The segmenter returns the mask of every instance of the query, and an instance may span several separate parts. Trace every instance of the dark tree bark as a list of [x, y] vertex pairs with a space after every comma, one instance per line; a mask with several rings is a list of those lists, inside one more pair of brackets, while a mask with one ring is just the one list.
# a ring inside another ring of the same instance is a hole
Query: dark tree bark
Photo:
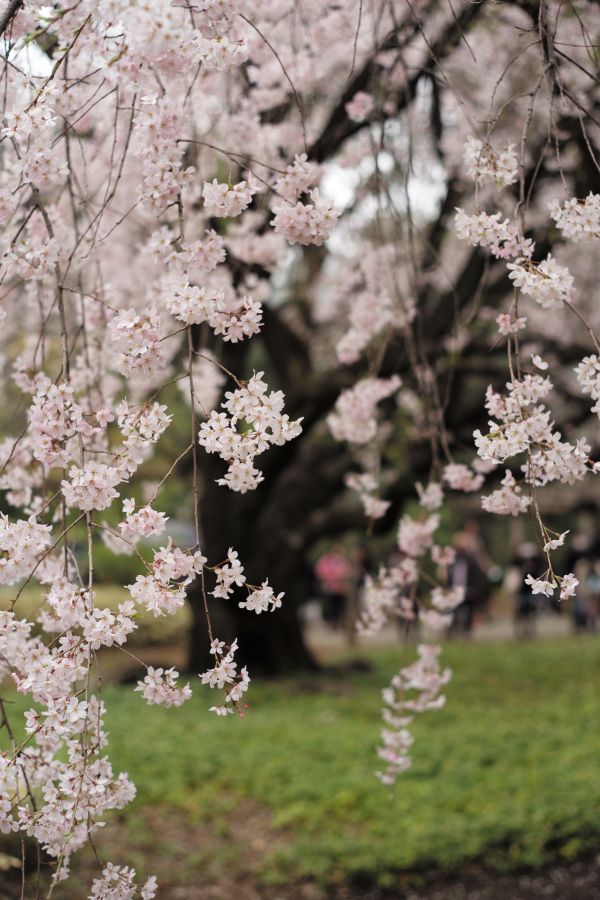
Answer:
[[0, 35], [4, 34], [17, 13], [23, 7], [23, 0], [9, 0], [4, 6], [2, 11], [0, 14]]
[[[203, 504], [208, 513], [203, 522], [203, 550], [211, 561], [223, 561], [230, 545], [238, 551], [249, 583], [259, 585], [267, 577], [277, 593], [283, 589], [286, 594], [282, 608], [271, 614], [255, 615], [237, 607], [237, 601], [243, 598], [243, 591], [238, 590], [237, 600], [209, 599], [209, 610], [215, 635], [228, 643], [238, 637], [240, 648], [236, 658], [256, 672], [268, 675], [303, 669], [314, 669], [318, 666], [305, 644], [297, 609], [309, 596], [306, 559], [301, 546], [294, 546], [293, 516], [295, 499], [292, 492], [281, 508], [269, 495], [274, 490], [263, 483], [256, 491], [243, 496], [224, 490], [215, 484], [215, 479], [223, 474], [224, 466], [221, 460], [209, 457], [203, 467], [205, 481]], [[189, 597], [193, 613], [193, 626], [190, 637], [190, 667], [196, 671], [206, 668], [208, 657], [208, 642], [206, 616], [200, 583], [196, 583]], [[279, 453], [286, 458], [279, 462], [286, 480], [286, 462], [290, 463], [291, 448], [283, 447]]]

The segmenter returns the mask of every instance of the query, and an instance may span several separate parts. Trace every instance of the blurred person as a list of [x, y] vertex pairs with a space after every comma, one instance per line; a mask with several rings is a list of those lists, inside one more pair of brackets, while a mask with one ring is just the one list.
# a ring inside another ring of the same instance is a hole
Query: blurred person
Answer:
[[575, 537], [572, 543], [572, 550], [569, 559], [569, 565], [579, 582], [575, 595], [572, 600], [571, 613], [575, 633], [595, 632], [597, 624], [600, 595], [600, 563], [598, 556], [599, 546], [592, 547], [592, 543], [588, 536], [584, 534]]
[[334, 546], [317, 560], [315, 567], [315, 572], [320, 583], [323, 599], [323, 619], [336, 629], [342, 624], [352, 586], [352, 567], [340, 544]]
[[464, 600], [455, 610], [453, 623], [450, 629], [451, 633], [471, 634], [477, 616], [487, 608], [491, 591], [491, 585], [488, 575], [491, 565], [489, 557], [483, 543], [479, 526], [473, 521], [468, 521], [461, 532], [456, 534], [453, 544], [456, 555], [450, 571], [450, 583], [452, 587], [464, 588]]
[[536, 636], [537, 616], [539, 609], [539, 595], [534, 595], [525, 580], [530, 573], [539, 571], [544, 565], [544, 561], [538, 548], [534, 543], [523, 543], [518, 548], [512, 563], [512, 567], [514, 575], [513, 584], [514, 631], [517, 639], [530, 639]]
[[590, 620], [589, 630], [593, 632], [597, 631], [598, 619], [600, 612], [600, 559], [596, 557], [593, 563], [593, 569], [588, 579], [587, 585], [588, 595], [588, 612]]

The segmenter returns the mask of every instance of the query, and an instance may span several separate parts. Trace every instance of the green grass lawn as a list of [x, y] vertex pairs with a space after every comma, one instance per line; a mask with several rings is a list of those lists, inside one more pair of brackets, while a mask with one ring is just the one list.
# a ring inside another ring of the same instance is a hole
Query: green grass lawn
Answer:
[[144, 807], [158, 806], [222, 825], [240, 798], [252, 798], [271, 812], [270, 830], [284, 834], [264, 856], [262, 878], [283, 880], [306, 876], [324, 880], [346, 878], [385, 881], [387, 872], [431, 866], [447, 868], [480, 856], [500, 867], [542, 863], [548, 848], [570, 857], [600, 837], [600, 641], [590, 638], [526, 644], [452, 644], [444, 653], [455, 672], [444, 711], [425, 714], [415, 726], [414, 767], [391, 790], [374, 779], [379, 723], [379, 692], [393, 672], [398, 660], [389, 652], [377, 659], [372, 673], [254, 685], [249, 698], [253, 709], [245, 720], [214, 718], [206, 712], [207, 695], [201, 691], [182, 709], [167, 710], [147, 706], [123, 687], [107, 690], [113, 762], [131, 773], [140, 791], [131, 814], [138, 818]]
[[374, 668], [369, 674], [343, 674], [251, 685], [248, 718], [219, 720], [206, 710], [212, 699], [202, 688], [180, 710], [149, 707], [127, 687], [105, 688], [112, 759], [117, 769], [126, 769], [138, 786], [138, 798], [124, 814], [122, 830], [132, 836], [135, 848], [108, 847], [112, 861], [132, 862], [148, 873], [162, 869], [158, 853], [165, 841], [165, 824], [179, 822], [187, 838], [182, 851], [180, 836], [172, 839], [180, 854], [177, 877], [182, 884], [206, 871], [209, 858], [213, 873], [235, 865], [249, 839], [238, 818], [261, 809], [262, 841], [258, 825], [250, 823], [252, 846], [260, 846], [253, 876], [264, 882], [287, 882], [308, 877], [324, 884], [343, 880], [387, 884], [398, 870], [453, 869], [475, 858], [499, 868], [541, 864], [549, 852], [569, 858], [600, 842], [600, 638], [574, 638], [536, 643], [449, 644], [443, 654], [455, 672], [445, 710], [424, 714], [415, 725], [414, 766], [390, 789], [376, 780], [380, 692], [398, 665], [398, 656], [388, 651], [373, 658]]

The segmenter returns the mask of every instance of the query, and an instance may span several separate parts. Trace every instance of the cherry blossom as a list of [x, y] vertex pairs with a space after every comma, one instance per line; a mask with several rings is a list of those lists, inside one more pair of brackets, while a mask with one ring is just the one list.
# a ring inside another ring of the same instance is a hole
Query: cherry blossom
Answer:
[[239, 607], [255, 612], [257, 615], [268, 610], [272, 612], [281, 607], [284, 594], [283, 591], [276, 595], [267, 580], [261, 586], [250, 591], [246, 600], [238, 603]]
[[85, 464], [83, 468], [72, 466], [69, 471], [69, 480], [62, 480], [61, 487], [66, 503], [71, 507], [76, 507], [85, 511], [106, 509], [119, 494], [115, 489], [122, 479], [120, 473], [115, 467], [93, 461]]
[[192, 693], [188, 684], [181, 688], [177, 686], [178, 672], [172, 667], [166, 670], [159, 668], [148, 667], [146, 677], [136, 685], [135, 690], [140, 692], [148, 704], [153, 704], [165, 706], [179, 706], [191, 697]]
[[212, 183], [204, 183], [202, 194], [206, 213], [210, 216], [221, 217], [235, 217], [240, 215], [248, 206], [251, 202], [256, 189], [244, 180], [232, 186], [226, 184], [218, 183], [215, 178]]
[[525, 579], [525, 583], [530, 586], [533, 594], [542, 594], [549, 597], [552, 595], [557, 585], [554, 579], [547, 579], [546, 577], [536, 578], [530, 574], [528, 574]]
[[433, 535], [439, 524], [439, 516], [435, 514], [421, 521], [412, 518], [408, 516], [404, 516], [401, 520], [398, 532], [398, 546], [403, 552], [412, 557], [417, 557], [421, 556], [430, 548], [433, 543]]
[[308, 161], [307, 153], [295, 154], [293, 164], [287, 166], [284, 174], [276, 179], [274, 185], [275, 192], [290, 202], [294, 201], [303, 194], [308, 192], [317, 183], [318, 173], [318, 167], [313, 163]]
[[550, 550], [558, 549], [558, 547], [563, 546], [565, 538], [569, 531], [566, 531], [559, 535], [555, 538], [547, 541], [544, 545], [543, 549], [546, 554]]
[[141, 900], [151, 900], [156, 896], [157, 884], [156, 879], [153, 875], [142, 885], [135, 884], [136, 872], [133, 868], [107, 863], [103, 869], [101, 878], [94, 880], [89, 900], [133, 900], [137, 898]]
[[510, 259], [518, 257], [531, 257], [533, 250], [533, 242], [520, 236], [518, 226], [507, 219], [502, 221], [500, 212], [490, 215], [484, 212], [469, 216], [462, 209], [457, 208], [455, 219], [455, 227], [457, 236], [475, 246], [482, 246], [489, 250], [498, 259]]
[[501, 313], [496, 319], [499, 332], [504, 336], [516, 333], [526, 327], [527, 320], [526, 317], [519, 317], [513, 320], [509, 314]]
[[377, 430], [376, 408], [380, 401], [396, 392], [402, 383], [399, 377], [395, 376], [387, 380], [381, 379], [367, 378], [357, 383], [354, 387], [341, 394], [336, 403], [335, 410], [328, 418], [328, 425], [333, 436], [338, 440], [344, 440], [358, 444], [365, 444], [375, 437]]
[[596, 402], [591, 411], [597, 413], [600, 417], [600, 359], [596, 354], [585, 357], [575, 370], [577, 380], [584, 394], [589, 394]]
[[210, 653], [215, 656], [215, 665], [200, 675], [202, 684], [221, 690], [226, 690], [222, 705], [211, 707], [211, 710], [218, 715], [227, 715], [237, 710], [239, 714], [243, 715], [240, 709], [240, 702], [249, 685], [250, 679], [246, 668], [244, 667], [238, 672], [234, 657], [238, 647], [236, 639], [228, 648], [219, 640], [213, 640]]
[[494, 491], [490, 494], [482, 497], [482, 508], [487, 511], [500, 515], [505, 515], [516, 516], [527, 511], [531, 503], [531, 497], [522, 493], [522, 488], [517, 482], [512, 472], [508, 468], [501, 482], [502, 487]]
[[29, 520], [10, 521], [7, 515], [0, 514], [0, 584], [14, 584], [27, 575], [30, 571], [39, 561], [44, 551], [51, 545], [51, 526], [37, 522], [32, 516]]
[[244, 569], [238, 557], [238, 553], [231, 548], [228, 549], [228, 563], [215, 567], [215, 574], [217, 578], [217, 583], [215, 589], [211, 592], [214, 597], [228, 598], [233, 592], [233, 585], [243, 586], [246, 580], [244, 573]]
[[488, 180], [493, 180], [498, 187], [510, 185], [517, 179], [518, 160], [514, 152], [514, 143], [498, 153], [489, 142], [483, 142], [469, 135], [464, 148], [464, 157], [467, 174], [480, 184]]
[[126, 514], [125, 520], [119, 524], [121, 535], [126, 541], [134, 541], [142, 537], [162, 534], [165, 530], [168, 519], [163, 512], [156, 511], [150, 506], [145, 506], [136, 511], [134, 501], [126, 500], [123, 504], [123, 509]]
[[547, 258], [538, 264], [533, 263], [526, 260], [518, 260], [514, 263], [508, 263], [509, 277], [513, 282], [523, 293], [532, 297], [544, 308], [553, 308], [560, 307], [564, 301], [572, 299], [574, 280], [566, 267], [558, 265], [552, 256], [548, 254]]
[[340, 213], [333, 205], [320, 195], [316, 188], [309, 192], [312, 202], [305, 204], [299, 202], [294, 205], [285, 204], [273, 206], [274, 217], [271, 222], [276, 232], [283, 235], [290, 244], [315, 245], [320, 246], [328, 239]]
[[371, 95], [363, 91], [358, 91], [351, 100], [346, 104], [345, 108], [349, 118], [357, 122], [363, 122], [369, 115], [374, 107], [374, 101]]
[[420, 504], [425, 510], [432, 511], [438, 509], [442, 506], [444, 499], [444, 495], [442, 485], [437, 482], [430, 482], [425, 488], [417, 481], [416, 488]]
[[[220, 405], [225, 412], [212, 411], [207, 421], [201, 424], [198, 440], [208, 453], [216, 453], [228, 463], [228, 472], [217, 482], [233, 490], [244, 493], [255, 488], [262, 479], [262, 474], [253, 464], [254, 457], [266, 451], [272, 445], [280, 446], [296, 437], [301, 431], [301, 419], [293, 421], [283, 412], [284, 396], [281, 391], [267, 393], [268, 387], [262, 379], [263, 372], [254, 374], [245, 386], [225, 394], [225, 401]], [[243, 432], [238, 431], [237, 426], [242, 419], [249, 427]]]
[[578, 579], [571, 573], [570, 573], [562, 577], [560, 585], [560, 599], [564, 600], [575, 595], [577, 587], [579, 583]]
[[445, 702], [445, 697], [440, 690], [449, 682], [451, 674], [449, 669], [441, 669], [439, 663], [440, 647], [423, 644], [417, 646], [418, 658], [414, 663], [405, 667], [393, 678], [390, 686], [383, 691], [384, 708], [383, 716], [386, 727], [381, 732], [382, 745], [378, 750], [379, 757], [387, 764], [384, 770], [377, 773], [380, 780], [385, 784], [392, 784], [399, 774], [411, 766], [409, 751], [413, 741], [412, 737], [405, 727], [410, 723], [416, 713], [441, 708]]
[[381, 630], [391, 615], [412, 622], [416, 617], [413, 603], [410, 597], [410, 589], [417, 580], [418, 573], [415, 561], [408, 558], [389, 568], [381, 567], [376, 578], [368, 575], [363, 586], [363, 605], [358, 624], [358, 633], [364, 635], [375, 634]]
[[581, 240], [600, 237], [600, 195], [590, 192], [583, 201], [573, 197], [568, 199], [561, 205], [559, 201], [555, 199], [549, 205], [550, 214], [565, 237], [577, 242]]
[[346, 483], [349, 488], [357, 492], [361, 500], [365, 514], [368, 518], [375, 519], [381, 518], [386, 512], [391, 505], [389, 501], [383, 500], [374, 495], [378, 487], [376, 478], [370, 472], [360, 473], [352, 473], [346, 476]]

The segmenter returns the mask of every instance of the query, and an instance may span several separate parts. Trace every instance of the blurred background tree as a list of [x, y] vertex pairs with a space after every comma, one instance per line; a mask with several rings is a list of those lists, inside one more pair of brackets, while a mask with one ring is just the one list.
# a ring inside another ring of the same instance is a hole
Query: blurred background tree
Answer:
[[[493, 321], [513, 292], [503, 261], [492, 261], [481, 249], [458, 247], [452, 233], [455, 208], [473, 206], [473, 183], [460, 176], [459, 165], [465, 135], [492, 124], [499, 145], [527, 128], [529, 148], [523, 161], [526, 197], [520, 197], [518, 183], [508, 190], [506, 203], [527, 204], [535, 227], [526, 234], [536, 241], [536, 256], [542, 258], [561, 238], [549, 228], [544, 202], [561, 193], [565, 178], [576, 197], [600, 189], [597, 121], [592, 110], [599, 80], [591, 73], [582, 78], [577, 97], [568, 96], [560, 77], [570, 62], [567, 51], [550, 59], [551, 45], [539, 3], [408, 4], [396, 28], [374, 40], [372, 57], [348, 78], [341, 93], [321, 98], [323, 126], [307, 157], [323, 166], [323, 189], [345, 208], [339, 234], [324, 247], [293, 248], [274, 273], [254, 264], [251, 273], [268, 285], [263, 330], [252, 342], [225, 347], [220, 361], [233, 372], [265, 371], [270, 383], [284, 391], [290, 418], [304, 417], [304, 433], [290, 445], [272, 450], [264, 462], [265, 482], [248, 495], [224, 492], [215, 485], [224, 464], [210, 455], [203, 458], [206, 547], [210, 558], [222, 559], [232, 544], [247, 563], [249, 579], [259, 583], [264, 572], [287, 597], [283, 608], [266, 622], [218, 602], [211, 602], [211, 613], [226, 641], [239, 636], [244, 659], [252, 669], [271, 673], [316, 666], [302, 636], [297, 608], [310, 597], [317, 549], [350, 534], [360, 543], [366, 530], [364, 513], [343, 480], [357, 456], [332, 438], [325, 422], [342, 390], [367, 374], [400, 375], [406, 383], [399, 404], [388, 403], [390, 433], [378, 461], [389, 510], [374, 526], [375, 543], [389, 550], [399, 514], [413, 496], [415, 481], [426, 480], [436, 450], [431, 436], [441, 427], [455, 455], [472, 458], [472, 430], [486, 426], [482, 401], [488, 384], [498, 387], [506, 380], [506, 349], [498, 341]], [[384, 269], [379, 286], [392, 292], [399, 307], [415, 315], [410, 328], [385, 329], [370, 342], [364, 359], [344, 366], [336, 359], [335, 346], [345, 331], [357, 296], [373, 288], [373, 276], [360, 265], [365, 246], [394, 248], [380, 263]], [[540, 338], [552, 341], [552, 353], [565, 368], [581, 359], [588, 347], [588, 331], [571, 325], [558, 335], [541, 310], [532, 312]], [[203, 605], [198, 587], [189, 594], [195, 622], [191, 630], [190, 663], [194, 671], [205, 663], [207, 643]], [[573, 428], [589, 417], [589, 406], [567, 375], [556, 385], [560, 402], [568, 405]], [[548, 98], [539, 101], [532, 80], [533, 55], [542, 43], [548, 60]], [[347, 106], [362, 91], [376, 100], [368, 116], [358, 122], [349, 116]], [[469, 110], [484, 108], [477, 101], [495, 91], [498, 99], [489, 119], [475, 122]], [[555, 133], [550, 137], [540, 106], [554, 103]], [[238, 281], [249, 268], [231, 253], [228, 260]], [[277, 121], [290, 110], [277, 107], [263, 114], [263, 122]], [[585, 491], [572, 490], [566, 503], [575, 509], [585, 498]], [[593, 289], [582, 305], [593, 320]], [[499, 540], [500, 562], [508, 562], [510, 550]], [[577, 10], [562, 8], [562, 14], [576, 24]], [[457, 502], [457, 522], [465, 512], [465, 502]], [[515, 27], [523, 44], [514, 46]], [[481, 515], [471, 502], [468, 514]], [[488, 69], [480, 62], [494, 58]], [[558, 502], [551, 491], [547, 503]]]

